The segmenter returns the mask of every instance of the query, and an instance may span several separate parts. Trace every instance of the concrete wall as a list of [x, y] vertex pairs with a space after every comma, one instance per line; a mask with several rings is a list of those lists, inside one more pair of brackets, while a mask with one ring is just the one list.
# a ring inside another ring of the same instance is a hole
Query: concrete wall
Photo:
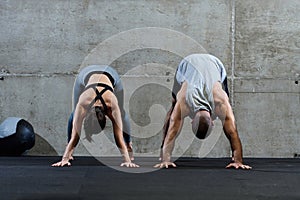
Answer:
[[[181, 58], [191, 53], [208, 52], [220, 58], [225, 65], [229, 76], [231, 99], [246, 157], [291, 157], [300, 151], [299, 121], [300, 95], [300, 86], [296, 83], [300, 78], [299, 54], [300, 16], [298, 9], [300, 1], [296, 0], [255, 0], [251, 1], [241, 0], [153, 0], [149, 1], [143, 0], [50, 0], [6, 0], [0, 2], [0, 76], [4, 79], [0, 81], [0, 122], [10, 116], [23, 117], [32, 123], [37, 134], [37, 142], [34, 148], [27, 153], [34, 155], [62, 155], [66, 142], [66, 124], [71, 109], [72, 87], [78, 70], [89, 64], [108, 64], [114, 67], [121, 75], [125, 90], [125, 108], [130, 115], [135, 152], [139, 155], [157, 156], [159, 147], [164, 117], [170, 105], [170, 91], [175, 70]], [[217, 124], [212, 135], [202, 141], [193, 138], [188, 118], [182, 133], [177, 141], [174, 155], [219, 157], [230, 156], [230, 146], [221, 129], [221, 125]], [[113, 143], [110, 123], [104, 133], [94, 137], [94, 143], [89, 143], [83, 139], [76, 152], [77, 155], [119, 155]]]
[[243, 135], [244, 146], [246, 155], [256, 154], [254, 156], [276, 156], [291, 157], [294, 153], [298, 153], [300, 149], [300, 113], [300, 85], [296, 83], [300, 78], [299, 74], [300, 70], [300, 45], [299, 41], [300, 27], [299, 23], [300, 19], [299, 7], [300, 1], [294, 0], [289, 1], [275, 0], [262, 1], [256, 0], [254, 1], [236, 1], [235, 23], [236, 31], [234, 77], [235, 81], [234, 86], [234, 99], [236, 111], [237, 122]]

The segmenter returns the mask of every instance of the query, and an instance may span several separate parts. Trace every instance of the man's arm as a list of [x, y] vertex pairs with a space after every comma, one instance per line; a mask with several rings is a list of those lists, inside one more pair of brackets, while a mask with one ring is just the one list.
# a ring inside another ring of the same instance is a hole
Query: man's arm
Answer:
[[[174, 96], [173, 96], [172, 101], [172, 103], [171, 107], [167, 113], [164, 123], [163, 130], [163, 136], [161, 148], [162, 149], [164, 144], [164, 141], [168, 131], [170, 123], [170, 118], [176, 103], [176, 100]], [[161, 151], [160, 159], [162, 159], [162, 150]]]
[[217, 83], [214, 87], [213, 92], [215, 104], [215, 112], [222, 122], [224, 132], [230, 143], [232, 152], [233, 159], [233, 163], [231, 163], [226, 167], [228, 168], [232, 167], [246, 169], [251, 169], [251, 167], [243, 164], [242, 146], [238, 133], [235, 122], [235, 118], [231, 107], [229, 103], [229, 100], [227, 95], [224, 91], [221, 86], [221, 84]]
[[165, 135], [164, 136], [161, 155], [161, 163], [154, 166], [154, 167], [161, 168], [168, 168], [168, 166], [171, 166], [176, 167], [176, 165], [175, 164], [171, 162], [171, 155], [175, 144], [175, 140], [181, 130], [183, 125], [184, 119], [188, 114], [189, 113], [189, 109], [186, 103], [185, 98], [187, 86], [187, 82], [184, 82], [181, 87], [176, 96], [174, 94], [173, 97], [172, 102], [172, 106], [170, 110], [167, 114], [163, 130]]
[[180, 132], [182, 128], [184, 120], [184, 119], [187, 115], [187, 108], [184, 99], [177, 101], [170, 115], [168, 125], [168, 129], [166, 130], [166, 134], [163, 142], [161, 163], [154, 166], [154, 167], [159, 168], [168, 168], [168, 166], [171, 166], [176, 167], [176, 166], [172, 161], [171, 163], [171, 158], [172, 152], [174, 148], [176, 138]]
[[243, 162], [242, 157], [242, 147], [241, 143], [237, 130], [233, 113], [232, 114], [232, 110], [229, 105], [225, 105], [227, 104], [226, 102], [220, 107], [225, 107], [226, 113], [225, 118], [222, 120], [223, 124], [223, 129], [226, 136], [230, 142], [231, 147], [232, 151], [233, 160], [236, 162], [241, 163]]

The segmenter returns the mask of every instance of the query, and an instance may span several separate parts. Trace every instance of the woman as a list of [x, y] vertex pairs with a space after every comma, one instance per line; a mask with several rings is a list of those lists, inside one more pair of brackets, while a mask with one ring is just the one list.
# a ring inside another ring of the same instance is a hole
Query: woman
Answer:
[[98, 133], [105, 127], [106, 121], [106, 116], [112, 121], [113, 131], [116, 144], [117, 145], [124, 160], [121, 164], [121, 166], [130, 167], [140, 167], [133, 163], [132, 150], [130, 138], [130, 128], [129, 119], [123, 108], [123, 88], [120, 77], [114, 69], [108, 66], [100, 65], [92, 65], [81, 70], [76, 79], [73, 92], [73, 108], [74, 110], [69, 119], [68, 132], [68, 143], [61, 161], [53, 164], [52, 166], [60, 166], [71, 165], [70, 160], [73, 159], [72, 154], [75, 147], [78, 143], [82, 125], [84, 122], [84, 127], [87, 138], [90, 142], [92, 134]]

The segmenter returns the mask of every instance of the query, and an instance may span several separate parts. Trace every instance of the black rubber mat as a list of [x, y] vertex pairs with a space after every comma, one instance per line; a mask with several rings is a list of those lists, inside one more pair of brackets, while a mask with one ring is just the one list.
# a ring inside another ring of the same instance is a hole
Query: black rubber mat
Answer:
[[0, 200], [9, 200], [14, 199], [18, 200], [51, 199], [67, 200], [90, 199], [111, 199], [116, 200], [121, 199], [156, 200], [167, 199], [165, 200], [202, 199], [208, 200], [211, 199], [229, 200], [240, 199], [244, 200], [267, 199], [273, 200], [280, 199], [288, 200], [293, 199], [300, 199], [300, 158], [280, 159], [246, 158], [244, 163], [250, 165], [254, 168], [248, 171], [231, 169], [224, 169], [229, 161], [229, 158], [213, 159], [180, 158], [176, 162], [178, 168], [156, 170], [146, 173], [142, 170], [152, 169], [152, 166], [157, 162], [156, 158], [136, 158], [135, 162], [142, 167], [139, 169], [133, 169], [129, 172], [119, 171], [117, 166], [120, 158], [107, 158], [116, 163], [116, 167], [107, 167], [96, 159], [92, 157], [75, 157], [71, 167], [56, 168], [49, 166], [54, 162], [59, 160], [59, 157], [34, 157], [0, 157]]

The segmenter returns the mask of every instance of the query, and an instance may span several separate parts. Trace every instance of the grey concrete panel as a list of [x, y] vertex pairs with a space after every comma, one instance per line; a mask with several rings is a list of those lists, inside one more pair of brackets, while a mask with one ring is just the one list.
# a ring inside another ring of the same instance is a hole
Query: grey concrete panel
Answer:
[[268, 92], [256, 93], [246, 92], [244, 93], [236, 93], [235, 98], [236, 111], [235, 113], [241, 139], [244, 145], [244, 152], [245, 156], [266, 157], [292, 157], [300, 151], [299, 145], [300, 139], [300, 134], [299, 130], [300, 118], [299, 110], [300, 104], [300, 93], [274, 93]]
[[234, 87], [235, 93], [280, 93], [284, 95], [285, 94], [293, 93], [298, 94], [300, 93], [300, 86], [296, 79], [287, 79], [289, 80], [283, 79], [265, 79], [257, 78], [253, 79], [249, 78], [243, 78], [239, 79], [235, 79], [235, 83]]
[[143, 1], [121, 0], [114, 1], [106, 0], [91, 0], [87, 1], [75, 0], [62, 1], [58, 0], [47, 1], [31, 0], [26, 1], [12, 0], [0, 2], [1, 13], [0, 52], [1, 68], [5, 69], [12, 73], [65, 73], [76, 72], [84, 57], [98, 44], [108, 38], [123, 31], [143, 27], [162, 27], [181, 32], [196, 40], [212, 53], [222, 58], [226, 63], [230, 63], [230, 35], [231, 5], [229, 0], [219, 0], [191, 1], [187, 2], [179, 0], [173, 1], [165, 0]]
[[299, 106], [300, 108], [299, 100], [300, 96], [299, 77], [300, 72], [299, 57], [300, 48], [298, 37], [300, 30], [299, 22], [300, 18], [299, 11], [300, 2], [296, 0], [286, 1], [279, 0], [253, 1], [242, 1], [235, 1], [235, 47], [234, 58], [235, 58], [233, 90], [234, 92], [233, 101], [237, 124], [240, 131], [240, 136], [244, 146], [244, 152], [245, 156], [269, 157], [292, 157], [295, 153], [299, 152]]
[[290, 0], [286, 1], [282, 0], [256, 0], [250, 1], [244, 0], [236, 1], [235, 14], [236, 12], [235, 21], [236, 32], [235, 36], [236, 40], [235, 53], [235, 75], [239, 77], [256, 77], [279, 78], [294, 78], [300, 74], [300, 66], [299, 62], [300, 44], [299, 40], [300, 30], [300, 14], [299, 9], [300, 5], [300, 1], [296, 0]]

